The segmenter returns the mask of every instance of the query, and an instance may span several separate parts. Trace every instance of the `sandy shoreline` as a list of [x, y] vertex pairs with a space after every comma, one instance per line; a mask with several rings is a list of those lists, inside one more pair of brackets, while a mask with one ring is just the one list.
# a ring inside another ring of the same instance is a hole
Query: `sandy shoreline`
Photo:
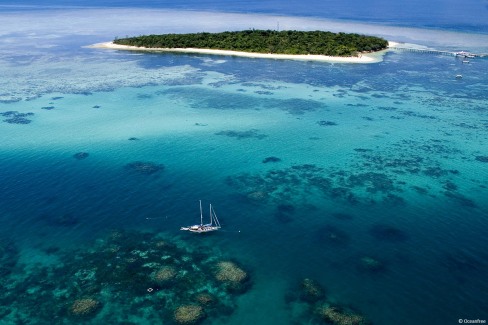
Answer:
[[152, 48], [138, 47], [114, 44], [113, 42], [105, 42], [91, 45], [86, 47], [93, 48], [121, 50], [142, 51], [167, 52], [190, 53], [216, 55], [235, 56], [253, 58], [281, 59], [290, 60], [315, 61], [346, 63], [374, 63], [382, 61], [382, 55], [384, 51], [373, 53], [363, 54], [359, 57], [338, 57], [319, 55], [295, 55], [245, 52], [225, 50], [202, 49], [196, 48]]

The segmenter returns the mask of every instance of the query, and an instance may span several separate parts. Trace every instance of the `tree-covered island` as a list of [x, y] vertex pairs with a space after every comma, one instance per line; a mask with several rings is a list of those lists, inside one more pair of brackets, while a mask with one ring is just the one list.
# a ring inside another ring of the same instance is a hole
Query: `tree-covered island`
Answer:
[[361, 35], [353, 33], [335, 33], [323, 31], [294, 31], [254, 30], [214, 33], [165, 34], [159, 35], [149, 35], [125, 38], [116, 38], [113, 43], [121, 45], [150, 48], [190, 48], [224, 50], [260, 53], [303, 55], [311, 54], [315, 55], [338, 56], [346, 57], [351, 56], [357, 56], [361, 53], [378, 51], [387, 48], [388, 41], [378, 37]]

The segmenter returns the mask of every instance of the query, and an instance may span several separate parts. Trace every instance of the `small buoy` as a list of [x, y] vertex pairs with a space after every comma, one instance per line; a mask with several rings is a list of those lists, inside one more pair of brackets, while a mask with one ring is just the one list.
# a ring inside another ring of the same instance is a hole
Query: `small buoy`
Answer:
[[147, 290], [148, 292], [152, 292], [153, 290], [153, 288], [148, 288]]

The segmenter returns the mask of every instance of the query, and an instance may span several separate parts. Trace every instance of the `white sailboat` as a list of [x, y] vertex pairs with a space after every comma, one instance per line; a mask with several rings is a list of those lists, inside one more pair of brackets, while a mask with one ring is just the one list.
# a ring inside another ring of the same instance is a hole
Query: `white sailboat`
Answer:
[[194, 225], [186, 227], [181, 227], [180, 230], [188, 231], [197, 233], [201, 233], [215, 231], [220, 229], [221, 227], [219, 221], [211, 204], [210, 205], [209, 211], [210, 217], [210, 223], [206, 224], [203, 224], [203, 218], [202, 205], [201, 200], [199, 200], [200, 204], [200, 215], [201, 223], [198, 225]]

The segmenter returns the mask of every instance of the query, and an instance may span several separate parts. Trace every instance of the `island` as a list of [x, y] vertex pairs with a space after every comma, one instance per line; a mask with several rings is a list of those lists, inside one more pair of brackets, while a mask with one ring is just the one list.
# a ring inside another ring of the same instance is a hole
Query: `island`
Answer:
[[368, 55], [386, 49], [388, 45], [388, 41], [379, 37], [362, 35], [353, 33], [334, 33], [326, 31], [305, 31], [287, 30], [283, 31], [269, 30], [253, 30], [231, 31], [216, 33], [205, 32], [199, 33], [148, 35], [133, 37], [117, 38], [112, 42], [96, 44], [90, 47], [129, 50], [142, 50], [209, 54], [230, 55], [260, 58], [314, 60], [367, 63], [380, 61], [376, 58]]

